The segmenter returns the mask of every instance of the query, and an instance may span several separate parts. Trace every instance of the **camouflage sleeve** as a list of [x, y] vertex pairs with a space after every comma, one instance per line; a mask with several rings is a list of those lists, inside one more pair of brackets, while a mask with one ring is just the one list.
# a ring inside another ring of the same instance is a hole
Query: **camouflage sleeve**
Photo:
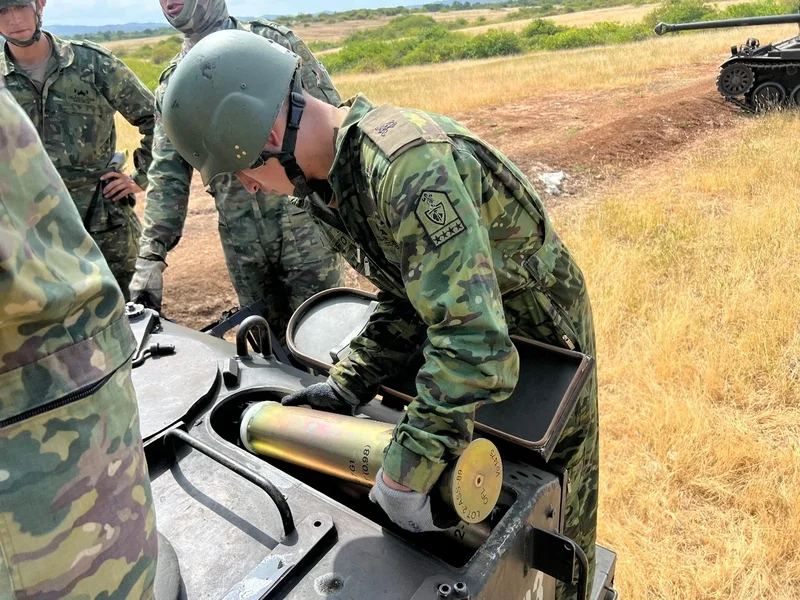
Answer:
[[79, 213], [42, 145], [33, 125], [5, 88], [0, 78], [0, 341], [0, 598], [106, 598], [115, 597], [152, 599], [157, 557], [157, 539], [155, 513], [140, 433], [136, 398], [131, 382], [131, 356], [136, 345], [124, 312], [123, 296], [99, 250], [83, 226]]
[[340, 392], [360, 401], [365, 401], [374, 397], [381, 381], [393, 376], [409, 361], [425, 340], [426, 328], [419, 318], [413, 305], [405, 298], [381, 291], [378, 295], [379, 304], [362, 332], [351, 341], [348, 354], [330, 370], [331, 379]]
[[102, 56], [100, 63], [102, 75], [103, 94], [110, 104], [132, 125], [138, 129], [142, 137], [140, 147], [134, 151], [133, 161], [134, 170], [131, 176], [143, 190], [147, 186], [147, 173], [152, 157], [154, 122], [154, 100], [153, 95], [131, 70], [120, 60], [110, 54]]
[[501, 296], [494, 269], [490, 241], [481, 217], [482, 177], [480, 165], [470, 153], [460, 153], [445, 143], [428, 143], [405, 152], [389, 166], [386, 174], [378, 183], [378, 205], [400, 248], [400, 266], [408, 298], [427, 327], [428, 344], [423, 351], [425, 361], [416, 378], [416, 397], [397, 426], [383, 462], [384, 473], [415, 491], [426, 492], [433, 486], [447, 464], [462, 452], [472, 438], [475, 410], [484, 403], [503, 401], [510, 395], [518, 379], [519, 359], [508, 333]]
[[32, 123], [6, 90], [0, 84], [0, 299], [0, 391], [0, 420], [43, 405], [103, 378], [124, 363], [134, 351], [134, 340], [124, 314], [123, 296], [98, 248], [84, 228], [76, 207], [43, 147]]
[[187, 214], [193, 169], [177, 152], [167, 137], [161, 117], [160, 104], [158, 99], [162, 98], [166, 87], [163, 83], [156, 91], [155, 126], [153, 149], [153, 159], [147, 174], [148, 182], [139, 257], [166, 261], [167, 252], [179, 242]]

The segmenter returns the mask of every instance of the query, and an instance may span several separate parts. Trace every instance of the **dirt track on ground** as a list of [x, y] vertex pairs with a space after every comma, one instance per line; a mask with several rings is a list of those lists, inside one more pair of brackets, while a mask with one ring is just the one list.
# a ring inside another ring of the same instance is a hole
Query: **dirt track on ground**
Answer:
[[[454, 116], [513, 159], [540, 189], [538, 175], [543, 172], [563, 170], [568, 174], [563, 195], [556, 198], [545, 196], [549, 206], [556, 210], [580, 205], [599, 190], [658, 162], [670, 161], [692, 142], [717, 130], [734, 126], [743, 116], [733, 107], [722, 102], [714, 88], [714, 67], [699, 65], [689, 69], [679, 77], [642, 87], [596, 90], [569, 95], [532, 91], [531, 96], [519, 102], [483, 108]], [[167, 315], [191, 327], [199, 327], [215, 319], [223, 311], [238, 304], [227, 274], [217, 231], [216, 209], [197, 177], [193, 183], [189, 214], [181, 242], [168, 256], [169, 267], [165, 273], [164, 311]], [[352, 272], [348, 284], [359, 283]]]

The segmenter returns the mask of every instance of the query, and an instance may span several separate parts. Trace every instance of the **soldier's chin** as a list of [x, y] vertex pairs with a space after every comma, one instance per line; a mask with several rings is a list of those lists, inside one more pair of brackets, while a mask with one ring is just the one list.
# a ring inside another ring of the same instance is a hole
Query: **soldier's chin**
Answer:
[[25, 30], [14, 32], [10, 32], [7, 37], [22, 41], [26, 41], [30, 40], [33, 36], [35, 31], [34, 29], [25, 29]]

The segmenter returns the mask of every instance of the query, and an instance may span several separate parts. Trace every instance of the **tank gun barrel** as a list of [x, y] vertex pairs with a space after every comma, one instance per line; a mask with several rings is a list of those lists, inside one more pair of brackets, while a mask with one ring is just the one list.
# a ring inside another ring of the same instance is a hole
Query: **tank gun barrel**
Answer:
[[789, 14], [769, 16], [750, 17], [685, 23], [675, 24], [670, 24], [662, 22], [655, 26], [654, 31], [658, 36], [670, 32], [693, 30], [723, 28], [751, 26], [796, 23], [800, 23], [800, 13], [796, 14]]

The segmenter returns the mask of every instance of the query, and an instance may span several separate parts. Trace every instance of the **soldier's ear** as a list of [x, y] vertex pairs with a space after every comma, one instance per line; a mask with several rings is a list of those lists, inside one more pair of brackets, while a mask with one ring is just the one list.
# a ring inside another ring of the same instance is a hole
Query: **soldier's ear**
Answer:
[[264, 150], [271, 152], [276, 152], [282, 150], [282, 144], [283, 138], [282, 131], [279, 132], [274, 126], [270, 132], [267, 141], [265, 145]]

